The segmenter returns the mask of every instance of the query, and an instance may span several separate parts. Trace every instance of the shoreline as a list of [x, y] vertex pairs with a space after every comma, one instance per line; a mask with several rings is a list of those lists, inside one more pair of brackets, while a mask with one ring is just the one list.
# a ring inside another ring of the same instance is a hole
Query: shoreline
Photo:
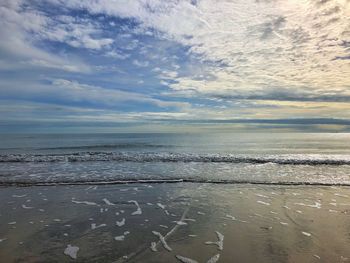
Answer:
[[25, 182], [21, 181], [11, 182], [0, 182], [0, 187], [23, 187], [46, 186], [63, 186], [96, 185], [117, 185], [140, 184], [157, 184], [174, 183], [215, 184], [240, 185], [250, 185], [283, 186], [306, 186], [343, 187], [350, 187], [350, 183], [338, 183], [316, 182], [287, 182], [289, 181], [270, 182], [242, 180], [238, 181], [226, 180], [201, 180], [195, 179], [185, 178], [183, 179], [147, 179], [125, 180], [94, 181], [68, 181], [46, 182]]

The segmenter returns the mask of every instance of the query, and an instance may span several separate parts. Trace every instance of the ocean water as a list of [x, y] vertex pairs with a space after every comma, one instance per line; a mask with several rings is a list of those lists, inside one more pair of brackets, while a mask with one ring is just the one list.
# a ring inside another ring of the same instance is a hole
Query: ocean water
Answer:
[[178, 181], [228, 183], [298, 184], [350, 185], [350, 134], [340, 133], [227, 133], [194, 134], [147, 134], [43, 134], [15, 135], [1, 134], [0, 139], [0, 185], [26, 184], [30, 185], [53, 184], [75, 184], [132, 182], [143, 181], [157, 181], [171, 182]]

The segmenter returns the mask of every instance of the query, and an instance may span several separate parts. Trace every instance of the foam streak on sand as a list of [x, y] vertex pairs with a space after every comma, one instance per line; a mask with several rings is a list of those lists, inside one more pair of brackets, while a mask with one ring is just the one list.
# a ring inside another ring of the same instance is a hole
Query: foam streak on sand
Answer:
[[217, 254], [215, 255], [206, 262], [208, 263], [215, 263], [219, 260], [220, 256], [220, 254]]
[[[168, 237], [176, 231], [178, 227], [179, 227], [181, 226], [177, 224], [164, 236], [164, 240], [168, 239], [166, 238]], [[184, 211], [179, 221], [183, 221], [185, 218], [188, 212], [189, 208], [187, 207]], [[157, 247], [160, 242], [161, 244], [161, 240], [157, 242], [153, 248], [156, 250], [153, 250], [152, 247], [152, 243], [151, 246], [152, 251], [157, 251]]]
[[125, 237], [126, 236], [122, 235], [120, 236], [116, 236], [114, 239], [117, 241], [124, 241]]
[[155, 242], [151, 242], [151, 246], [150, 247], [153, 252], [157, 252], [158, 251], [157, 248], [157, 243]]
[[303, 203], [293, 203], [296, 205], [303, 206], [307, 206], [308, 207], [320, 209], [322, 205], [320, 205], [322, 204], [318, 202], [314, 202], [316, 203], [312, 205], [308, 205]]
[[116, 225], [119, 227], [123, 226], [124, 224], [125, 226], [125, 218], [124, 218], [120, 221], [116, 221]]
[[77, 258], [77, 254], [79, 250], [79, 247], [75, 246], [71, 246], [70, 243], [64, 251], [64, 254], [70, 256], [72, 259], [76, 259]]
[[35, 207], [30, 207], [25, 205], [24, 203], [22, 206], [23, 209], [33, 209]]
[[105, 199], [101, 199], [105, 202], [106, 205], [115, 206], [115, 204], [111, 202], [106, 198], [103, 198]]
[[219, 250], [223, 250], [223, 248], [224, 234], [223, 236], [220, 232], [216, 231], [215, 233], [216, 233], [218, 240], [219, 241], [213, 242], [214, 241], [209, 241], [205, 242], [205, 244], [210, 245], [217, 245]]
[[[180, 255], [176, 255], [176, 258], [182, 262], [183, 263], [198, 263], [197, 261], [190, 258], [184, 257]], [[220, 256], [220, 254], [217, 254], [215, 255], [208, 260], [207, 263], [215, 263], [219, 260]]]
[[93, 223], [92, 222], [91, 227], [92, 230], [103, 227], [104, 227], [108, 226], [105, 224], [95, 225], [97, 224]]
[[181, 226], [182, 225], [187, 225], [187, 223], [183, 221], [173, 221], [175, 224], [176, 222], [176, 224]]
[[272, 204], [258, 200], [257, 203], [264, 205], [266, 205], [270, 206]]
[[124, 235], [117, 236], [113, 238], [117, 241], [124, 241], [125, 237], [127, 237], [125, 236], [131, 233], [128, 231], [126, 231], [122, 234]]
[[161, 208], [161, 209], [165, 209], [165, 205], [160, 204], [162, 203], [157, 203], [157, 206]]
[[198, 263], [197, 261], [189, 258], [178, 255], [176, 255], [176, 258], [182, 262], [183, 263]]
[[153, 234], [159, 237], [159, 239], [165, 249], [169, 251], [173, 251], [172, 250], [168, 245], [164, 237], [165, 236], [162, 236], [159, 232], [155, 231], [152, 231]]
[[311, 236], [311, 234], [307, 232], [302, 231], [302, 234], [309, 237]]
[[79, 204], [83, 204], [97, 206], [97, 203], [86, 201], [80, 201], [72, 200], [73, 203]]
[[131, 215], [141, 215], [142, 213], [142, 211], [137, 201], [133, 200], [131, 200], [127, 202], [132, 203], [133, 203], [137, 206], [137, 210], [132, 213]]

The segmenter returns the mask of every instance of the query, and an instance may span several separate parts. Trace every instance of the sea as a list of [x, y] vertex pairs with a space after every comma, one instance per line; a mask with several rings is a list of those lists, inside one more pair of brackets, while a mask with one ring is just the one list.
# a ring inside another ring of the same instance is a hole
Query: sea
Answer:
[[235, 184], [245, 183], [258, 184], [304, 185], [350, 185], [350, 134], [346, 133], [192, 133], [173, 134], [169, 133], [144, 133], [108, 134], [0, 134], [0, 185], [40, 185], [63, 184], [115, 184], [119, 183], [148, 182], [170, 183], [175, 182], [199, 182]]

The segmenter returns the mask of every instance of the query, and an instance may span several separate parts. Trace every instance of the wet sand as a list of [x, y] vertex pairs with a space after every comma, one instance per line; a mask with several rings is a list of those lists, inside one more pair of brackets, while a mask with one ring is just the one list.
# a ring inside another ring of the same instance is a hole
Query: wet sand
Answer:
[[115, 185], [6, 187], [0, 188], [0, 262], [191, 262], [350, 262], [350, 187], [286, 186], [180, 183], [165, 183], [163, 184], [126, 184]]

